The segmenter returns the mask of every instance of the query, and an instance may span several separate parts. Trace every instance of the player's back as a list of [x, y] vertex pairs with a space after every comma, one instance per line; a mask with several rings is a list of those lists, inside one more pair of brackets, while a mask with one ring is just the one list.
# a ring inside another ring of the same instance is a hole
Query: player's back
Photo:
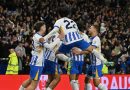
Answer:
[[62, 27], [62, 29], [63, 29], [65, 33], [65, 37], [63, 41], [64, 44], [69, 44], [73, 43], [82, 39], [82, 38], [80, 34], [79, 30], [76, 23], [72, 20], [66, 17], [62, 18], [56, 21], [55, 25], [53, 26], [56, 27]]

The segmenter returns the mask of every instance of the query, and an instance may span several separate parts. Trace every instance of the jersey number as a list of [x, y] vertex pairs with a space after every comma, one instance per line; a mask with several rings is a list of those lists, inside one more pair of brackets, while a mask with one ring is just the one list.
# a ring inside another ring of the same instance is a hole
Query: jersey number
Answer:
[[66, 29], [76, 28], [76, 23], [75, 25], [74, 21], [72, 21], [64, 20], [64, 23], [68, 23], [66, 25]]

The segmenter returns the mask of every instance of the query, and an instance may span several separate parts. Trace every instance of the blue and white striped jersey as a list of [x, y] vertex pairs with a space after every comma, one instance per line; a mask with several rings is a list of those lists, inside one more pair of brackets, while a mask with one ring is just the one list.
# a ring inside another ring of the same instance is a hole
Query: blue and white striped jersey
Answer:
[[[44, 49], [44, 59], [46, 59], [52, 61], [57, 62], [57, 57], [56, 59], [55, 52], [57, 51], [61, 44], [61, 42], [57, 43], [57, 45], [53, 48], [55, 49], [51, 50], [47, 48]], [[56, 38], [58, 37], [58, 35], [54, 35], [51, 37], [50, 38], [48, 41], [50, 43], [55, 42], [53, 41], [57, 39]]]
[[39, 39], [43, 37], [39, 34], [37, 32], [33, 37], [32, 47], [33, 46], [32, 52], [32, 56], [31, 60], [30, 65], [40, 66], [44, 66], [44, 59], [43, 55], [46, 54], [44, 52], [46, 49], [47, 47], [49, 50], [53, 50], [53, 48], [55, 52], [55, 48], [57, 47], [57, 44], [61, 42], [59, 38], [56, 38], [55, 41], [49, 44], [47, 44], [49, 43], [45, 41], [41, 43], [40, 41], [39, 43]]
[[[93, 37], [91, 37], [90, 40], [90, 44], [95, 47], [96, 47], [96, 48], [100, 53], [101, 51], [101, 42], [99, 37], [97, 36]], [[90, 59], [91, 60], [91, 64], [94, 65], [100, 65], [102, 63], [100, 59], [98, 59], [95, 55], [91, 53], [90, 56], [89, 60]]]
[[[73, 59], [71, 60], [80, 61], [84, 61], [84, 55], [76, 55], [71, 52], [70, 55], [70, 57]], [[90, 42], [89, 38], [88, 37], [85, 33], [80, 32], [80, 33], [82, 37], [86, 42]]]
[[43, 60], [43, 47], [41, 43], [39, 41], [40, 37], [41, 39], [42, 37], [40, 34], [36, 33], [35, 35], [34, 33], [32, 44], [32, 50], [31, 54], [32, 52], [32, 56], [31, 60], [30, 65], [41, 66], [43, 66], [44, 61]]
[[84, 61], [84, 55], [76, 55], [72, 53], [70, 53], [70, 56], [72, 60], [77, 61]]
[[62, 28], [63, 29], [65, 33], [65, 37], [64, 38], [63, 43], [66, 45], [70, 44], [83, 39], [80, 33], [76, 23], [72, 20], [66, 17], [65, 17], [63, 18], [62, 18], [56, 21], [56, 23], [54, 25], [54, 29], [52, 30], [57, 30], [58, 28], [58, 31], [61, 26]]
[[50, 50], [46, 48], [44, 51], [44, 58], [45, 60], [49, 60], [55, 62], [57, 62], [57, 57], [56, 59], [55, 52], [52, 50]]

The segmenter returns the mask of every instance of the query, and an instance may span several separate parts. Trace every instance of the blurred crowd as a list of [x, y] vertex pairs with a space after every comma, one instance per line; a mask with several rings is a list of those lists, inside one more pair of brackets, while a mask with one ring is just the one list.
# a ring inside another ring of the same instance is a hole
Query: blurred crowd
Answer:
[[[0, 1], [2, 3], [0, 6], [0, 65], [2, 68], [2, 62], [8, 58], [9, 54], [10, 54], [9, 49], [14, 48], [18, 58], [19, 72], [20, 74], [24, 74], [29, 73], [29, 63], [31, 55], [31, 47], [32, 49], [31, 42], [33, 33], [33, 26], [36, 21], [43, 20], [46, 22], [47, 28], [47, 34], [53, 27], [53, 25], [58, 18], [57, 17], [56, 10], [60, 5], [65, 4], [69, 6], [70, 8], [71, 14], [69, 17], [81, 25], [83, 26], [79, 28], [87, 34], [89, 32], [87, 31], [91, 24], [95, 23], [99, 25], [100, 26], [99, 30], [99, 35], [101, 39], [102, 43], [102, 52], [107, 59], [108, 61], [112, 61], [115, 62], [114, 66], [109, 66], [108, 68], [108, 72], [109, 74], [113, 74], [117, 73], [122, 74], [130, 73], [130, 4], [129, 0], [2, 0], [4, 1]], [[62, 67], [64, 71], [64, 69], [66, 68]]]

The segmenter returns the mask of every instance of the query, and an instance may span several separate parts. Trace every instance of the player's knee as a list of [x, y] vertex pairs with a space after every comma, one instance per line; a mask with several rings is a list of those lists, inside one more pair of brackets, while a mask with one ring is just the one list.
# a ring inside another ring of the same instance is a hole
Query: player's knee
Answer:
[[37, 86], [38, 85], [32, 84], [31, 83], [30, 88], [33, 90], [35, 90]]
[[31, 79], [27, 79], [29, 80], [24, 81], [22, 85], [23, 87], [27, 88], [31, 83]]
[[30, 83], [31, 88], [35, 90], [36, 86], [37, 88], [38, 81], [36, 81], [32, 80], [31, 85]]
[[28, 83], [31, 83], [32, 80], [30, 79], [28, 79]]
[[98, 87], [99, 84], [98, 83], [94, 83], [94, 86], [97, 87]]
[[94, 86], [97, 87], [99, 87], [97, 86], [101, 83], [97, 80], [94, 80]]

